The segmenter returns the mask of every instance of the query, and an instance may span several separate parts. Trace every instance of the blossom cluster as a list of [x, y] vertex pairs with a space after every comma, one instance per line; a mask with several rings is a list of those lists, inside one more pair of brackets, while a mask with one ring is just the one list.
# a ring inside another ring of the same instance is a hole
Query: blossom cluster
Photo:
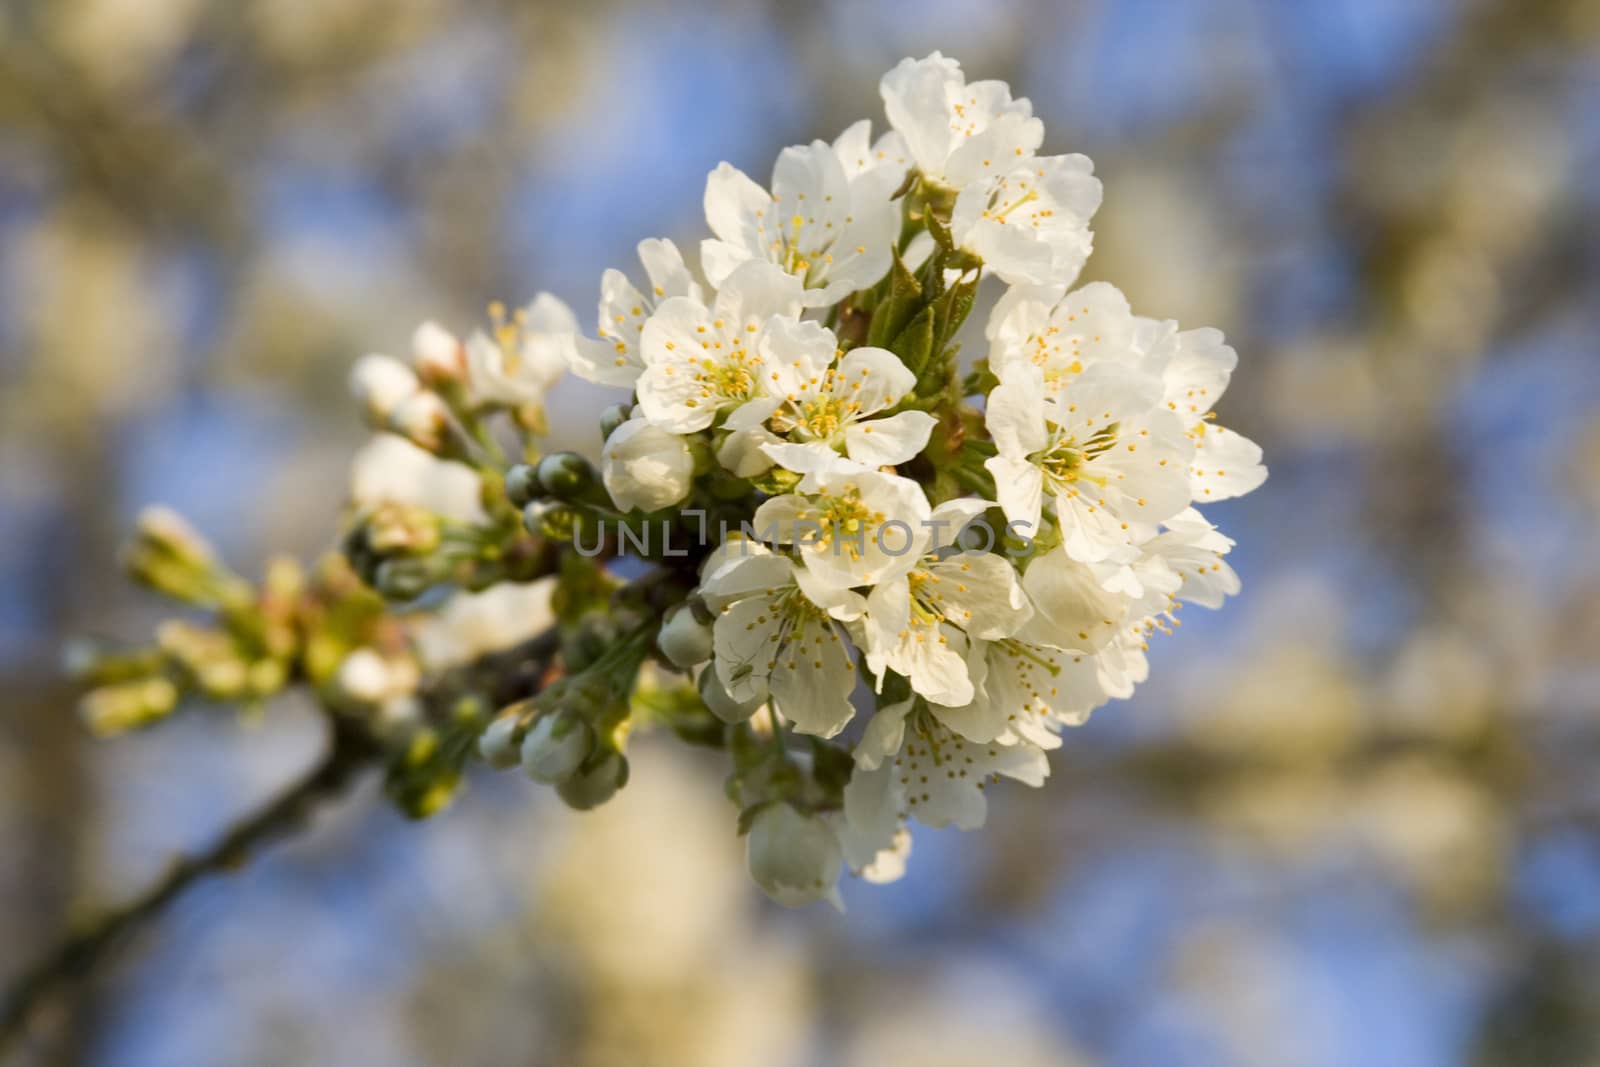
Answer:
[[[834, 139], [783, 149], [766, 184], [724, 162], [708, 175], [697, 267], [668, 239], [640, 242], [638, 272], [606, 271], [592, 331], [549, 293], [462, 340], [432, 322], [417, 330], [410, 360], [368, 355], [353, 371], [353, 389], [381, 436], [358, 460], [345, 558], [364, 582], [421, 616], [383, 656], [351, 646], [331, 676], [343, 698], [424, 720], [428, 678], [554, 625], [560, 645], [539, 690], [503, 703], [486, 688], [471, 690], [485, 710], [406, 730], [399, 776], [427, 810], [473, 748], [493, 766], [518, 766], [583, 809], [626, 785], [628, 734], [653, 722], [726, 752], [753, 879], [785, 905], [832, 898], [844, 867], [876, 882], [900, 876], [911, 847], [910, 823], [973, 829], [985, 822], [988, 788], [1004, 778], [1041, 786], [1063, 731], [1146, 678], [1148, 639], [1173, 627], [1182, 601], [1215, 608], [1238, 589], [1226, 538], [1199, 508], [1252, 491], [1266, 478], [1259, 448], [1213, 417], [1237, 360], [1219, 332], [1139, 316], [1109, 283], [1079, 284], [1103, 190], [1086, 156], [1041, 154], [1044, 126], [1002, 81], [968, 81], [955, 61], [936, 54], [899, 63], [880, 83], [889, 128], [876, 137], [865, 119]], [[565, 372], [620, 392], [603, 416], [599, 461], [541, 450], [547, 394]], [[469, 652], [448, 650], [460, 631], [478, 632]], [[977, 305], [989, 309], [981, 331], [965, 322]]]

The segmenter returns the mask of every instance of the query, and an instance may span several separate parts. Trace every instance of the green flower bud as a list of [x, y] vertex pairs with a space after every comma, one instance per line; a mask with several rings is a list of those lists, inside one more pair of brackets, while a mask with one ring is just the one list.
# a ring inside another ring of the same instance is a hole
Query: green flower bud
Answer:
[[176, 707], [180, 694], [175, 685], [165, 677], [152, 677], [98, 688], [86, 694], [80, 702], [80, 714], [91, 731], [99, 736], [108, 736], [145, 726], [171, 713]]
[[548, 494], [565, 499], [575, 499], [598, 484], [596, 472], [587, 459], [575, 452], [557, 452], [546, 456], [538, 463], [537, 474], [539, 483]]
[[557, 786], [557, 793], [567, 804], [577, 810], [590, 810], [606, 802], [625, 786], [629, 777], [629, 764], [622, 754], [613, 750], [605, 750], [579, 768], [577, 772]]
[[758, 489], [771, 495], [779, 495], [793, 491], [801, 479], [801, 474], [779, 467], [774, 467], [749, 481]]
[[523, 518], [526, 529], [534, 535], [561, 541], [570, 540], [580, 521], [580, 514], [575, 508], [558, 500], [536, 499], [523, 509]]
[[559, 784], [574, 775], [594, 748], [594, 733], [586, 721], [573, 714], [563, 711], [545, 715], [536, 722], [524, 739], [521, 751], [521, 761], [525, 772], [532, 780], [545, 784]]
[[403, 601], [415, 599], [434, 584], [432, 569], [426, 561], [417, 559], [390, 559], [378, 564], [374, 574], [374, 587], [385, 599]]
[[506, 475], [504, 484], [506, 496], [509, 502], [519, 509], [526, 508], [542, 491], [539, 482], [536, 468], [528, 464], [518, 464], [511, 467]]

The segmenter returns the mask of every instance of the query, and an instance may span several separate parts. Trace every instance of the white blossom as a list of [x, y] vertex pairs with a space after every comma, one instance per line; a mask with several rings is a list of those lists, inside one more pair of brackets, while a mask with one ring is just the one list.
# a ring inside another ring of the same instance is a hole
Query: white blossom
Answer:
[[923, 450], [937, 420], [924, 411], [910, 410], [875, 418], [911, 395], [916, 378], [897, 356], [881, 348], [858, 347], [840, 356], [836, 337], [819, 323], [777, 319], [768, 324], [761, 343], [762, 373], [768, 395], [748, 402], [730, 414], [726, 424], [733, 432], [718, 454], [724, 465], [746, 476], [753, 472], [750, 452], [762, 453], [783, 463], [792, 452], [762, 447], [790, 442], [841, 452], [861, 464], [872, 467], [901, 464]]
[[920, 173], [932, 183], [959, 190], [995, 175], [1002, 168], [1031, 158], [1043, 140], [1043, 124], [1033, 116], [1030, 102], [1024, 98], [1013, 99], [1008, 85], [999, 81], [966, 82], [959, 63], [936, 52], [920, 60], [905, 59], [881, 79], [880, 88], [889, 122], [903, 138]]
[[528, 777], [541, 784], [558, 785], [571, 778], [593, 749], [593, 736], [590, 727], [581, 719], [573, 715], [558, 712], [542, 715], [526, 733], [521, 749], [521, 764]]
[[1202, 503], [1245, 495], [1262, 485], [1267, 475], [1260, 447], [1239, 433], [1218, 424], [1212, 419], [1212, 408], [1224, 392], [1237, 362], [1237, 353], [1227, 345], [1220, 331], [1208, 328], [1180, 331], [1175, 323], [1140, 320], [1140, 343], [1152, 362], [1161, 364], [1166, 388], [1165, 404], [1182, 419], [1196, 450], [1190, 470], [1193, 498]]
[[491, 721], [479, 737], [478, 750], [483, 759], [496, 769], [507, 769], [518, 764], [521, 756], [519, 747], [513, 740], [519, 718], [514, 714], [502, 714]]
[[1093, 247], [1089, 222], [1101, 203], [1102, 189], [1089, 158], [1077, 155], [1037, 157], [1000, 171], [988, 180], [965, 185], [957, 197], [950, 221], [951, 237], [958, 246], [978, 256], [1001, 280], [1014, 285], [1067, 285], [1075, 279]]
[[800, 282], [763, 260], [752, 260], [729, 274], [709, 306], [689, 295], [662, 300], [644, 326], [640, 342], [645, 368], [636, 385], [640, 407], [648, 421], [674, 433], [691, 433], [711, 425], [719, 413], [765, 394], [758, 351], [763, 331], [772, 316], [795, 316], [800, 308]]
[[386, 433], [376, 435], [358, 450], [352, 462], [350, 477], [350, 499], [358, 508], [369, 508], [388, 503], [406, 504], [424, 509], [442, 518], [466, 524], [478, 524], [488, 520], [481, 503], [482, 482], [477, 472], [461, 464], [442, 460], [400, 436]]
[[[868, 667], [881, 681], [888, 670], [907, 677], [914, 691], [937, 704], [960, 707], [973, 701], [974, 691], [966, 660], [969, 641], [982, 642], [1016, 633], [1032, 613], [1012, 564], [1002, 556], [985, 552], [942, 553], [963, 524], [988, 505], [986, 501], [956, 500], [933, 511], [928, 525], [917, 533], [914, 564], [905, 571], [879, 582], [867, 596], [867, 611], [862, 621]], [[933, 535], [940, 528], [950, 531], [947, 540]]]
[[874, 584], [904, 572], [917, 562], [916, 545], [931, 515], [925, 492], [917, 482], [835, 457], [807, 473], [795, 492], [771, 498], [758, 508], [752, 524], [757, 535], [780, 545], [793, 546], [800, 554], [807, 572], [823, 584], [842, 589]]
[[713, 652], [711, 627], [694, 618], [694, 613], [686, 606], [681, 606], [667, 616], [658, 633], [657, 644], [662, 653], [673, 665], [683, 669], [692, 668], [710, 659]]
[[465, 347], [470, 385], [474, 400], [484, 405], [514, 407], [541, 404], [550, 387], [554, 385], [571, 361], [570, 353], [578, 321], [565, 303], [549, 293], [540, 293], [526, 306], [508, 316], [497, 306], [491, 309], [495, 319], [490, 332], [476, 331], [468, 340]]
[[397, 408], [421, 389], [416, 373], [401, 361], [382, 354], [369, 354], [359, 359], [352, 367], [349, 377], [350, 391], [360, 405], [370, 424], [376, 427], [385, 426]]
[[529, 583], [504, 582], [477, 593], [457, 592], [435, 613], [418, 616], [412, 630], [412, 639], [422, 660], [429, 670], [438, 671], [468, 663], [485, 655], [510, 648], [545, 631], [555, 621], [551, 602], [556, 580], [548, 578]]
[[859, 594], [826, 586], [785, 557], [750, 545], [750, 555], [723, 564], [702, 584], [702, 591], [716, 615], [713, 628], [716, 673], [731, 701], [742, 704], [765, 697], [799, 731], [827, 738], [836, 735], [854, 716], [850, 696], [856, 681], [850, 643], [840, 622], [858, 617], [865, 606]]
[[621, 270], [609, 269], [602, 276], [598, 316], [598, 339], [577, 336], [568, 351], [572, 371], [586, 380], [605, 385], [632, 387], [645, 368], [640, 338], [645, 321], [661, 301], [681, 296], [697, 303], [702, 300], [702, 290], [690, 272], [674, 242], [664, 239], [646, 239], [638, 244], [637, 253], [646, 275], [647, 287], [638, 289]]
[[[641, 282], [613, 269], [602, 276], [595, 336], [583, 337], [566, 305], [546, 294], [463, 342], [433, 321], [415, 330], [409, 363], [369, 355], [352, 371], [351, 386], [371, 421], [389, 432], [362, 449], [351, 478], [356, 509], [407, 504], [366, 520], [374, 557], [398, 548], [417, 556], [374, 568], [394, 593], [447, 576], [473, 582], [526, 543], [509, 506], [587, 510], [592, 521], [617, 518], [586, 489], [587, 464], [570, 456], [501, 474], [485, 465], [514, 428], [523, 457], [540, 453], [541, 404], [562, 370], [635, 393], [604, 415], [599, 477], [618, 512], [659, 513], [693, 504], [722, 526], [722, 544], [699, 555], [698, 586], [684, 595], [675, 572], [641, 599], [616, 598], [611, 621], [629, 632], [591, 663], [567, 662], [570, 679], [527, 728], [526, 702], [501, 710], [478, 736], [479, 753], [495, 767], [518, 762], [577, 809], [605, 803], [629, 777], [616, 712], [671, 686], [664, 719], [691, 693], [729, 730], [729, 792], [741, 809], [751, 878], [785, 906], [832, 899], [843, 867], [874, 883], [900, 878], [913, 848], [909, 822], [973, 829], [987, 819], [987, 788], [1005, 777], [1038, 787], [1049, 774], [1047, 754], [1106, 702], [1130, 697], [1150, 673], [1150, 643], [1175, 629], [1184, 602], [1217, 608], [1241, 586], [1226, 557], [1234, 544], [1198, 508], [1255, 490], [1267, 476], [1260, 448], [1215, 417], [1239, 358], [1220, 332], [1139, 316], [1112, 284], [1073, 285], [1091, 251], [1102, 186], [1084, 155], [1038, 155], [1045, 133], [1029, 102], [1000, 81], [968, 82], [958, 63], [937, 53], [901, 62], [880, 81], [888, 129], [859, 120], [834, 139], [783, 149], [765, 186], [725, 162], [707, 177], [698, 269], [667, 239], [640, 242]], [[551, 595], [561, 578], [459, 594], [396, 611], [410, 644], [357, 649], [340, 664], [334, 690], [381, 722], [420, 715], [422, 682], [554, 626]], [[966, 284], [991, 274], [1003, 284], [983, 327], [986, 374], [946, 381], [956, 334], [971, 310]], [[919, 282], [886, 277], [898, 258]], [[1009, 524], [1003, 546], [994, 543], [997, 511]]]
[[[804, 282], [803, 302], [811, 307], [833, 303], [855, 290], [872, 286], [889, 270], [892, 246], [901, 226], [901, 207], [891, 197], [901, 178], [892, 167], [855, 167], [854, 175], [849, 174], [840, 150], [820, 140], [809, 145], [788, 147], [781, 152], [774, 169], [771, 193], [726, 161], [709, 175], [704, 200], [707, 221], [715, 237], [702, 243], [702, 265], [711, 284], [719, 285], [741, 264], [754, 259], [770, 262]], [[859, 150], [848, 144], [844, 150], [860, 160]]]
[[1176, 415], [1164, 406], [1162, 379], [1116, 363], [1101, 363], [1083, 370], [1069, 392], [1047, 399], [1039, 368], [1030, 364], [1011, 366], [987, 400], [986, 423], [999, 454], [985, 462], [995, 479], [998, 498], [1009, 520], [1038, 532], [1044, 505], [1049, 504], [1069, 554], [1083, 562], [1136, 557], [1137, 545], [1155, 534], [1157, 524], [1186, 507], [1190, 501], [1187, 465], [1194, 448]]
[[[986, 787], [1004, 776], [1037, 788], [1049, 774], [1048, 762], [1043, 749], [1026, 742], [977, 744], [966, 740], [946, 727], [917, 700], [878, 709], [855, 753], [856, 767], [845, 793], [846, 817], [857, 826], [882, 828], [909, 815], [930, 828], [954, 825], [964, 830], [982, 827], [987, 814]], [[892, 839], [883, 846], [893, 847]]]
[[433, 383], [464, 380], [468, 370], [465, 346], [450, 332], [437, 322], [430, 320], [423, 323], [414, 331], [412, 339], [412, 366], [423, 380]]

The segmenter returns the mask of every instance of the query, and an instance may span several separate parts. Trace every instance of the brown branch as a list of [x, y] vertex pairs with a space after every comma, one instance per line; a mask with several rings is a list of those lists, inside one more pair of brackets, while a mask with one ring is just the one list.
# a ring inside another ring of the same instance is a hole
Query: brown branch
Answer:
[[319, 763], [269, 804], [242, 821], [206, 850], [176, 859], [163, 878], [128, 903], [102, 915], [62, 940], [50, 953], [12, 982], [0, 1007], [0, 1056], [7, 1055], [24, 1035], [30, 1018], [54, 991], [86, 978], [115, 948], [148, 925], [184, 891], [207, 876], [234, 870], [258, 851], [301, 830], [319, 805], [342, 794], [362, 769], [374, 764], [379, 751], [365, 734], [332, 718], [332, 736], [328, 750]]

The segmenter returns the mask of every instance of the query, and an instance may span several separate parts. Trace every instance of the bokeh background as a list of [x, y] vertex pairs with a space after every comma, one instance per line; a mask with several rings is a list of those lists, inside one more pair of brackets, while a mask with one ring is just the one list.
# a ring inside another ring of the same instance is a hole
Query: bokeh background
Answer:
[[[312, 557], [330, 543], [359, 426], [342, 388], [349, 361], [368, 349], [399, 351], [423, 316], [469, 328], [489, 301], [550, 289], [591, 317], [600, 273], [651, 234], [695, 242], [704, 174], [723, 158], [763, 177], [778, 149], [881, 114], [875, 80], [901, 56], [940, 48], [1033, 99], [1055, 149], [1090, 153], [1107, 187], [1088, 276], [1116, 281], [1142, 313], [1224, 328], [1242, 360], [1221, 418], [1265, 445], [1272, 476], [1261, 492], [1211, 511], [1233, 537], [1245, 595], [1155, 646], [1153, 681], [1067, 737], [1046, 790], [999, 790], [983, 833], [918, 832], [910, 876], [890, 888], [846, 884], [847, 913], [772, 909], [746, 881], [719, 770], [668, 742], [639, 744], [633, 783], [610, 808], [579, 817], [513, 775], [477, 781], [459, 805], [425, 825], [405, 823], [369, 782], [297, 841], [195, 891], [38, 1026], [23, 1061], [82, 1065], [521, 1064], [597, 1067], [876, 1065], [1552, 1065], [1600, 1063], [1600, 3], [1377, 0], [1050, 3], [1045, 0], [453, 3], [442, 0], [9, 0], [0, 7], [0, 980], [16, 972], [71, 918], [126, 896], [313, 761], [320, 737], [311, 711], [285, 702], [256, 725], [199, 713], [109, 744], [85, 738], [56, 663], [69, 634], [143, 635], [159, 607], [118, 581], [114, 547], [142, 503], [166, 502], [189, 514], [249, 574], [275, 548]], [[555, 405], [562, 434], [593, 448], [600, 395], [572, 382]]]

